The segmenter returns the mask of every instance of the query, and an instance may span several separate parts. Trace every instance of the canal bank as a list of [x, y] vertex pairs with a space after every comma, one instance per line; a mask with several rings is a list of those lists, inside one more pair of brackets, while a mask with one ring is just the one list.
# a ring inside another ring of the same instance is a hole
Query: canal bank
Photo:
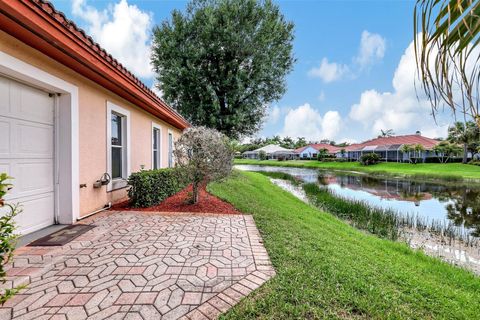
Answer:
[[348, 174], [329, 171], [302, 168], [236, 165], [238, 169], [250, 171], [279, 172], [293, 176], [304, 185], [297, 185], [285, 182], [279, 183], [276, 178], [273, 182], [297, 196], [306, 190], [310, 203], [345, 220], [359, 228], [392, 240], [399, 239], [409, 244], [412, 248], [421, 249], [427, 253], [452, 263], [466, 267], [475, 272], [480, 273], [479, 237], [480, 233], [480, 188], [462, 185], [447, 185], [414, 181], [410, 180], [388, 179], [365, 175]]

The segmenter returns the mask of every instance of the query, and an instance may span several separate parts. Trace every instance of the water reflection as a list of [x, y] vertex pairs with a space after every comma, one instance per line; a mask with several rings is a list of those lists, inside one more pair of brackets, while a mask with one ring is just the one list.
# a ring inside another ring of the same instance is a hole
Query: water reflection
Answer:
[[385, 208], [390, 208], [405, 214], [415, 214], [430, 220], [442, 221], [447, 220], [457, 226], [467, 229], [472, 236], [480, 237], [480, 188], [453, 184], [446, 185], [417, 181], [381, 178], [364, 175], [340, 173], [312, 169], [279, 167], [238, 165], [237, 169], [252, 171], [276, 171], [288, 173], [306, 182], [316, 182], [325, 186], [334, 191], [341, 196], [353, 199], [365, 201], [370, 204]]

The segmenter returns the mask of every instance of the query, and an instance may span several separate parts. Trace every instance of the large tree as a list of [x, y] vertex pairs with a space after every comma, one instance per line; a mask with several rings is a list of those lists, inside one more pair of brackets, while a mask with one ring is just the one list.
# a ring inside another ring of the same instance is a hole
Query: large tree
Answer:
[[269, 0], [195, 0], [188, 5], [185, 13], [174, 10], [171, 19], [154, 28], [152, 63], [157, 74], [157, 80], [165, 100], [194, 125], [201, 125], [216, 129], [230, 137], [237, 138], [255, 133], [262, 124], [268, 104], [281, 98], [286, 89], [285, 77], [291, 71], [294, 61], [292, 50], [293, 34], [293, 24], [285, 20], [278, 7]]

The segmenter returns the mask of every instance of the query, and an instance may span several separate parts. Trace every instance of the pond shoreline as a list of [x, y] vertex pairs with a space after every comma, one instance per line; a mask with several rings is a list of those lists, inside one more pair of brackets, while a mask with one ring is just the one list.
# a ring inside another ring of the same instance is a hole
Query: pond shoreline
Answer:
[[[386, 171], [390, 168], [385, 168], [385, 165], [400, 165], [411, 166], [414, 168], [418, 168], [425, 164], [381, 163], [377, 165], [369, 166], [359, 166], [357, 162], [321, 162], [313, 160], [293, 160], [289, 161], [259, 160], [254, 160], [236, 159], [234, 162], [235, 165], [253, 165], [260, 166], [287, 167], [311, 169], [334, 171], [334, 172], [373, 176], [381, 178], [404, 179], [408, 179], [421, 182], [429, 182], [450, 185], [454, 184], [456, 185], [461, 184], [466, 186], [473, 184], [480, 186], [480, 167], [466, 164], [454, 164], [465, 166], [478, 174], [478, 178], [467, 177], [461, 174], [451, 174], [424, 172], [410, 172]], [[428, 165], [437, 165], [442, 169], [446, 168], [450, 169], [448, 164], [426, 164]], [[346, 166], [342, 169], [340, 166]], [[405, 169], [411, 169], [406, 166]]]
[[[453, 265], [470, 271], [480, 276], [480, 248], [478, 244], [473, 245], [469, 245], [460, 240], [455, 240], [447, 239], [428, 230], [420, 231], [413, 228], [400, 228], [398, 239], [391, 241], [398, 241], [406, 243], [411, 249], [420, 251], [430, 256], [435, 257]], [[317, 207], [308, 196], [301, 185], [295, 183], [290, 180], [286, 180], [281, 178], [274, 178], [270, 177], [270, 181], [275, 185], [288, 192], [308, 204]], [[355, 223], [347, 219], [341, 219], [355, 227]], [[324, 211], [332, 214], [329, 210]], [[362, 230], [368, 233], [368, 231]]]

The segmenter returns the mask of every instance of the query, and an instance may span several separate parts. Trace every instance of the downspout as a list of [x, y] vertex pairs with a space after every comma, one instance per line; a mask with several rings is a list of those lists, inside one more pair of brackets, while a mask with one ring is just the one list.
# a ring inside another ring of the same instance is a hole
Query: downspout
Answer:
[[112, 207], [112, 203], [110, 202], [109, 202], [102, 208], [92, 212], [84, 216], [77, 218], [77, 221], [80, 221], [91, 216], [104, 211], [110, 209]]

